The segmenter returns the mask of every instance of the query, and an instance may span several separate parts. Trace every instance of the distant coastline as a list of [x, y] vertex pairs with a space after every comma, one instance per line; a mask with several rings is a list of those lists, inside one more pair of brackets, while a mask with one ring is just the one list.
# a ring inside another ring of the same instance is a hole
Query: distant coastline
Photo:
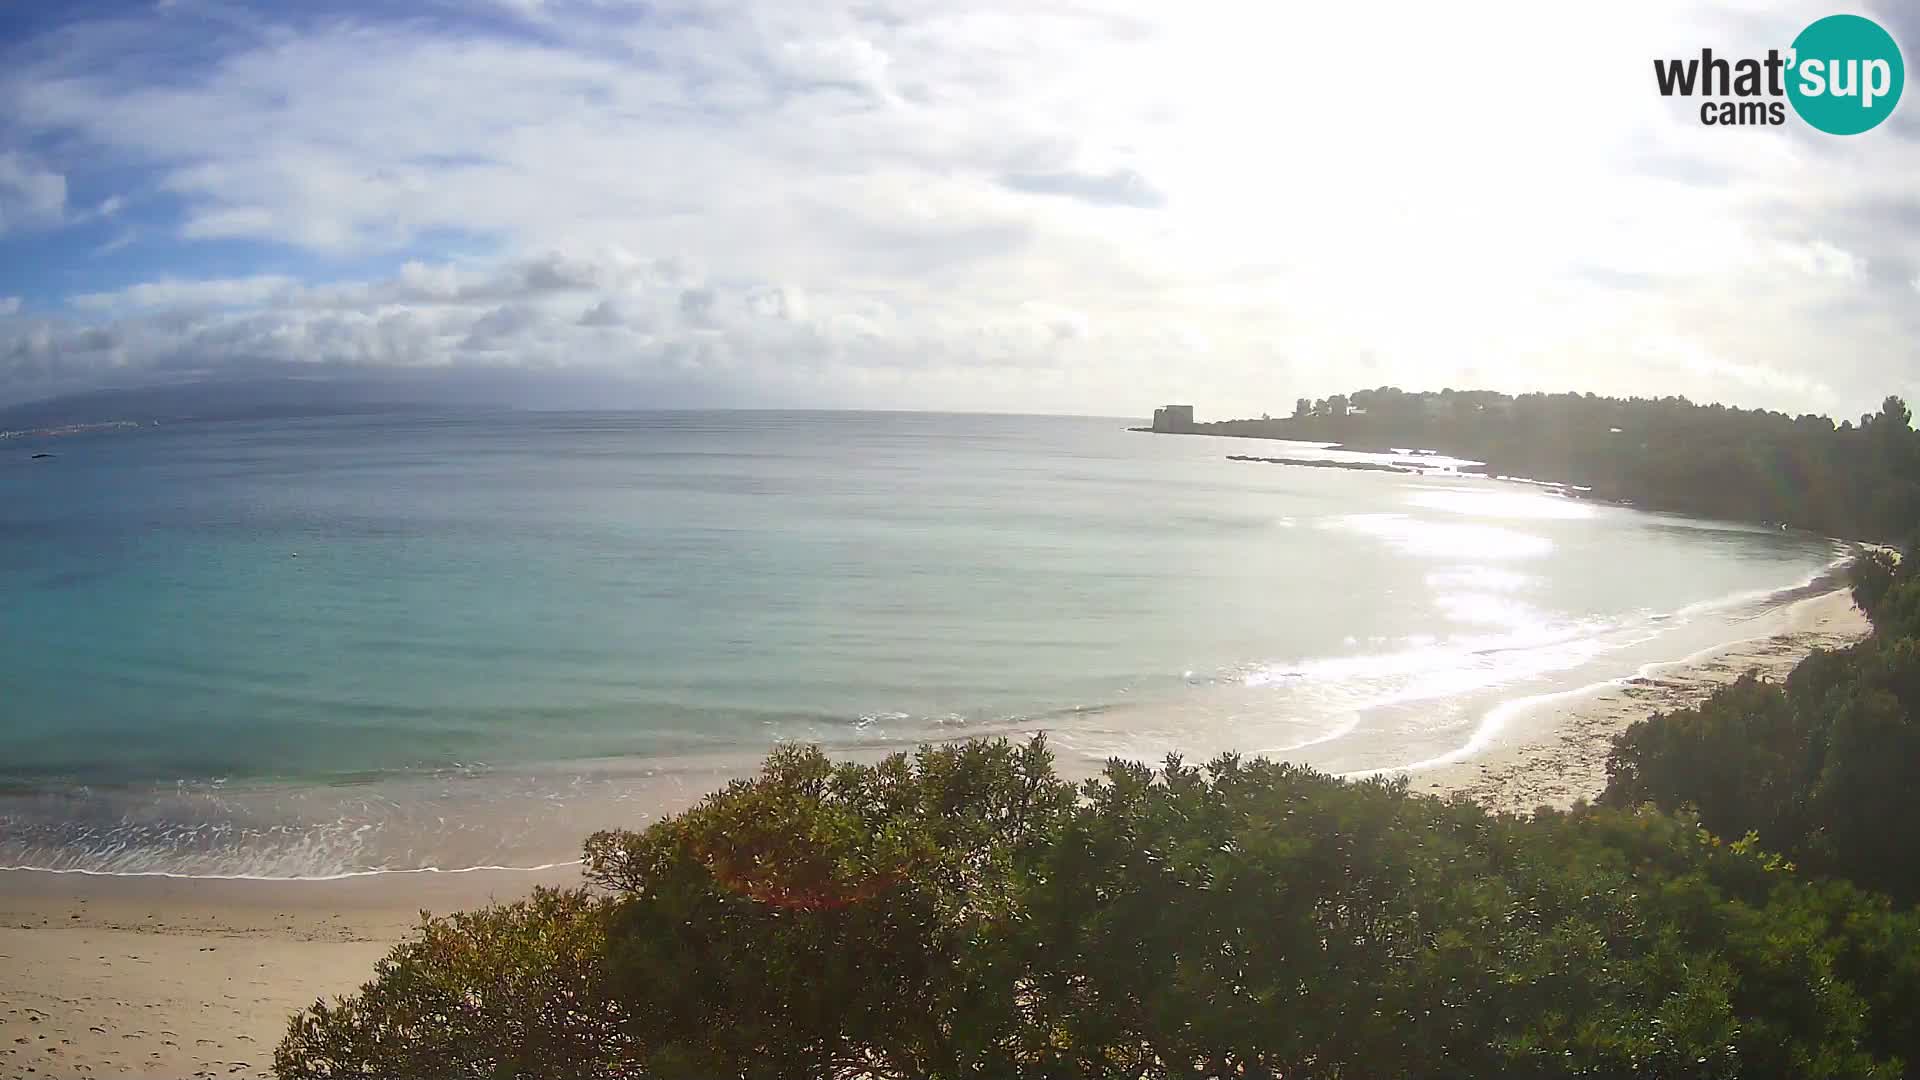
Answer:
[[1590, 487], [1557, 480], [1509, 475], [1489, 471], [1485, 463], [1454, 459], [1441, 450], [1384, 446], [1363, 446], [1292, 439], [1281, 436], [1205, 431], [1158, 431], [1149, 427], [1128, 427], [1127, 431], [1154, 434], [1203, 435], [1218, 437], [1297, 442], [1343, 453], [1387, 456], [1399, 459], [1438, 457], [1463, 462], [1455, 465], [1429, 465], [1406, 461], [1381, 462], [1336, 460], [1312, 457], [1268, 457], [1245, 454], [1225, 454], [1225, 460], [1242, 463], [1272, 464], [1295, 467], [1428, 476], [1460, 476], [1524, 484], [1552, 490], [1569, 496], [1587, 498], [1613, 505], [1632, 507], [1638, 505], [1630, 498], [1605, 498], [1595, 495]]
[[1291, 415], [1199, 422], [1193, 405], [1167, 405], [1155, 410], [1152, 426], [1129, 431], [1312, 443], [1346, 452], [1439, 453], [1478, 466], [1457, 468], [1461, 474], [1550, 482], [1606, 502], [1722, 520], [1751, 522], [1864, 541], [1901, 543], [1912, 526], [1906, 508], [1920, 504], [1920, 479], [1902, 465], [1902, 441], [1911, 433], [1911, 411], [1898, 396], [1887, 396], [1879, 411], [1851, 420], [1695, 403], [1683, 397], [1615, 398], [1576, 393], [1511, 395], [1490, 391], [1413, 392], [1384, 386], [1316, 400], [1300, 398]]
[[50, 438], [120, 429], [136, 428], [142, 426], [141, 422], [132, 420], [114, 420], [98, 422], [70, 424], [52, 427], [0, 431], [0, 440], [27, 438]]
[[101, 389], [0, 406], [0, 438], [52, 437], [194, 422], [287, 420], [351, 415], [449, 411], [451, 405], [428, 405], [377, 384], [289, 378], [245, 380], [195, 381], [122, 389]]

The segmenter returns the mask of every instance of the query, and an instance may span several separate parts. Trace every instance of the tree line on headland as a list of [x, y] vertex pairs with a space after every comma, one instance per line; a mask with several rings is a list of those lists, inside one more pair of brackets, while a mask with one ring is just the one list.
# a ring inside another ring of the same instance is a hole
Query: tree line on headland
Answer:
[[[1061, 780], [1045, 742], [968, 741], [855, 765], [792, 746], [690, 810], [637, 831], [600, 832], [585, 842], [585, 886], [424, 922], [357, 993], [295, 1016], [274, 1060], [280, 1077], [875, 1078], [1889, 1077], [1920, 1074], [1920, 567], [1911, 559], [1873, 552], [1853, 564], [1850, 587], [1875, 629], [1860, 645], [1809, 656], [1782, 686], [1744, 679], [1693, 708], [1650, 717], [1614, 741], [1606, 790], [1595, 804], [1514, 816], [1412, 793], [1404, 780], [1342, 781], [1303, 767], [1227, 755], [1202, 765], [1113, 762], [1092, 782]], [[1903, 406], [1856, 426], [1806, 427], [1812, 460], [1855, 461], [1891, 485], [1916, 448]], [[1685, 437], [1638, 429], [1646, 446], [1695, 446], [1693, 463], [1774, 461], [1749, 413]], [[1876, 523], [1869, 534], [1913, 536], [1920, 520], [1906, 488], [1883, 491], [1847, 480], [1840, 489], [1867, 503], [1803, 501]]]
[[1427, 449], [1486, 463], [1485, 472], [1587, 486], [1597, 496], [1652, 508], [1740, 520], [1776, 523], [1854, 539], [1901, 541], [1920, 519], [1920, 443], [1905, 402], [1889, 396], [1880, 410], [1854, 421], [1694, 403], [1683, 397], [1621, 399], [1574, 393], [1508, 395], [1486, 391], [1410, 392], [1382, 386], [1317, 400], [1299, 399], [1291, 416], [1191, 424], [1188, 433], [1339, 443], [1366, 450], [1393, 447]]

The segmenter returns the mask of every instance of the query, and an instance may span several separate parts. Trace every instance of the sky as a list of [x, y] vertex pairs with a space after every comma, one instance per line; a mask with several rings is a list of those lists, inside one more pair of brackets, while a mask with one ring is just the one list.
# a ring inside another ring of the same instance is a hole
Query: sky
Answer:
[[0, 405], [95, 387], [260, 374], [407, 377], [426, 387], [490, 386], [537, 407], [806, 406], [1142, 415], [1163, 402], [1193, 402], [1201, 417], [1290, 412], [1294, 399], [1381, 385], [1665, 395], [1848, 417], [1920, 388], [1920, 100], [1858, 137], [1827, 136], [1806, 126], [1703, 127], [1694, 102], [1658, 96], [1651, 61], [1691, 55], [1760, 56], [1837, 9], [1875, 17], [1919, 61], [1920, 11], [1913, 5], [1708, 4], [1631, 0], [1602, 5], [891, 0], [492, 0], [280, 4], [0, 2]]

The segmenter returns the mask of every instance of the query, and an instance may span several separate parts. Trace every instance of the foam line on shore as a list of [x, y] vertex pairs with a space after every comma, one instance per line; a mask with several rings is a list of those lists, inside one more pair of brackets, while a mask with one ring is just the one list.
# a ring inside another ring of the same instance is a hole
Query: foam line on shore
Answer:
[[457, 875], [487, 872], [535, 873], [582, 865], [583, 859], [575, 859], [528, 866], [486, 865], [450, 868], [434, 867], [365, 869], [326, 875], [291, 875], [195, 873], [151, 870], [139, 871], [116, 871], [70, 867], [62, 868], [21, 865], [0, 865], [0, 872], [18, 872], [110, 878], [155, 878], [204, 881], [251, 881], [288, 883], [307, 882], [327, 882], [392, 875]]
[[[1523, 696], [1500, 702], [1487, 710], [1465, 743], [1451, 751], [1406, 764], [1341, 773], [1343, 779], [1361, 779], [1411, 773], [1469, 762], [1491, 750], [1501, 739], [1513, 718], [1559, 701], [1590, 698], [1655, 677], [1661, 673], [1698, 666], [1717, 657], [1793, 632], [1791, 628], [1778, 628], [1717, 642], [1673, 659], [1652, 661], [1639, 665], [1632, 673], [1594, 681], [1577, 687]], [[1772, 605], [1752, 618], [1759, 619], [1847, 592], [1843, 586], [1811, 595], [1804, 595]], [[1849, 560], [1841, 560], [1826, 571], [1798, 585], [1757, 595], [1792, 597], [1833, 574]], [[1757, 596], [1742, 594], [1709, 603], [1730, 605]], [[1703, 605], [1690, 605], [1689, 611], [1711, 610]]]
[[[1654, 714], [1693, 707], [1750, 672], [1775, 683], [1786, 679], [1812, 649], [1843, 649], [1870, 635], [1872, 626], [1844, 589], [1835, 589], [1764, 614], [1776, 632], [1751, 636], [1693, 652], [1684, 658], [1641, 664], [1638, 675], [1595, 684], [1580, 691], [1527, 697], [1504, 703], [1490, 712], [1489, 738], [1479, 752], [1468, 756], [1447, 755], [1428, 763], [1360, 775], [1405, 775], [1422, 794], [1464, 797], [1495, 811], [1526, 813], [1542, 806], [1565, 807], [1601, 796], [1608, 783], [1607, 767], [1615, 737]], [[1522, 713], [1539, 714], [1523, 724], [1514, 721]], [[1550, 710], [1539, 705], [1575, 697]]]

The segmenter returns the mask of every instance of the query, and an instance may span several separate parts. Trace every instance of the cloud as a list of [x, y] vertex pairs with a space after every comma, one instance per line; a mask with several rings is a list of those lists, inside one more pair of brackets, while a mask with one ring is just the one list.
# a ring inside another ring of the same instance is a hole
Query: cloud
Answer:
[[117, 291], [75, 294], [67, 298], [70, 306], [85, 311], [107, 311], [130, 308], [206, 308], [254, 306], [289, 297], [298, 285], [293, 279], [280, 275], [260, 275], [252, 277], [193, 281], [170, 279], [139, 283]]
[[690, 326], [699, 327], [711, 326], [715, 301], [715, 295], [713, 291], [704, 288], [686, 289], [680, 294], [678, 305], [681, 316]]
[[0, 150], [0, 234], [13, 229], [44, 227], [59, 223], [64, 214], [67, 198], [67, 184], [64, 176], [45, 168], [19, 152]]
[[0, 297], [0, 317], [10, 316], [18, 312], [22, 305], [21, 297], [13, 296]]
[[127, 205], [125, 197], [115, 195], [103, 199], [90, 209], [70, 214], [66, 218], [67, 224], [82, 224], [92, 222], [109, 220], [120, 214]]
[[541, 325], [541, 314], [538, 309], [526, 304], [496, 306], [474, 320], [460, 350], [471, 353], [483, 353], [507, 347], [531, 330]]
[[587, 327], [620, 327], [628, 325], [629, 318], [614, 300], [609, 299], [600, 301], [579, 317], [579, 325]]
[[[1715, 6], [1629, 0], [1600, 20], [1552, 5], [1503, 2], [1471, 21], [1428, 6], [1219, 11], [1091, 0], [940, 6], [909, 0], [633, 5], [614, 0], [497, 0], [492, 5], [438, 4], [417, 17], [180, 5], [111, 19], [63, 18], [0, 48], [0, 230], [40, 245], [70, 229], [84, 260], [140, 239], [135, 280], [114, 260], [71, 261], [44, 319], [12, 318], [0, 333], [0, 396], [193, 365], [312, 364], [603, 372], [710, 384], [717, 403], [784, 387], [812, 402], [1137, 413], [1166, 399], [1255, 414], [1364, 383], [1654, 393], [1853, 412], [1891, 390], [1920, 396], [1920, 312], [1909, 277], [1920, 242], [1920, 126], [1904, 122], [1853, 141], [1786, 129], [1715, 132], [1651, 87], [1646, 58], [1711, 43], [1720, 52], [1783, 45], [1815, 9], [1734, 17]], [[1309, 48], [1275, 61], [1274, 40], [1369, 41], [1368, 64], [1398, 79], [1355, 78], [1348, 56]], [[1339, 109], [1286, 108], [1306, 87], [1340, 87]], [[1499, 110], [1456, 108], [1410, 87], [1444, 86], [1449, 101], [1502, 100]], [[39, 265], [42, 250], [9, 246], [0, 257]], [[1512, 96], [1512, 85], [1555, 86], [1554, 94]], [[1460, 64], [1494, 49], [1503, 65]]]
[[1804, 244], [1788, 245], [1781, 250], [1781, 257], [1789, 265], [1806, 274], [1853, 280], [1859, 279], [1865, 271], [1866, 265], [1864, 260], [1823, 240], [1817, 240]]
[[718, 401], [748, 373], [760, 386], [801, 386], [816, 395], [837, 397], [857, 387], [903, 388], [917, 373], [966, 365], [976, 353], [998, 368], [1047, 368], [1069, 363], [1085, 331], [1066, 311], [1018, 308], [970, 320], [955, 309], [915, 312], [859, 295], [811, 295], [776, 283], [713, 279], [679, 262], [656, 263], [613, 250], [596, 256], [540, 256], [489, 263], [407, 264], [389, 278], [339, 285], [304, 286], [280, 276], [152, 282], [69, 299], [71, 317], [0, 326], [0, 399], [17, 399], [63, 388], [63, 376], [111, 374], [121, 380], [177, 371], [237, 374], [262, 367], [443, 369], [513, 367], [702, 386]]
[[1067, 172], [1006, 175], [1001, 181], [1009, 188], [1030, 193], [1071, 197], [1098, 205], [1125, 206], [1143, 208], [1157, 208], [1165, 204], [1165, 196], [1136, 171], [1122, 169], [1102, 174]]
[[1831, 400], [1833, 389], [1814, 375], [1743, 362], [1718, 355], [1700, 342], [1682, 337], [1648, 337], [1635, 343], [1631, 351], [1632, 355], [1648, 360], [1674, 374], [1687, 373], [1707, 376], [1717, 383], [1789, 395], [1801, 401]]
[[131, 228], [121, 230], [112, 238], [94, 248], [92, 252], [95, 256], [107, 255], [122, 249], [136, 242], [139, 237], [139, 230]]

